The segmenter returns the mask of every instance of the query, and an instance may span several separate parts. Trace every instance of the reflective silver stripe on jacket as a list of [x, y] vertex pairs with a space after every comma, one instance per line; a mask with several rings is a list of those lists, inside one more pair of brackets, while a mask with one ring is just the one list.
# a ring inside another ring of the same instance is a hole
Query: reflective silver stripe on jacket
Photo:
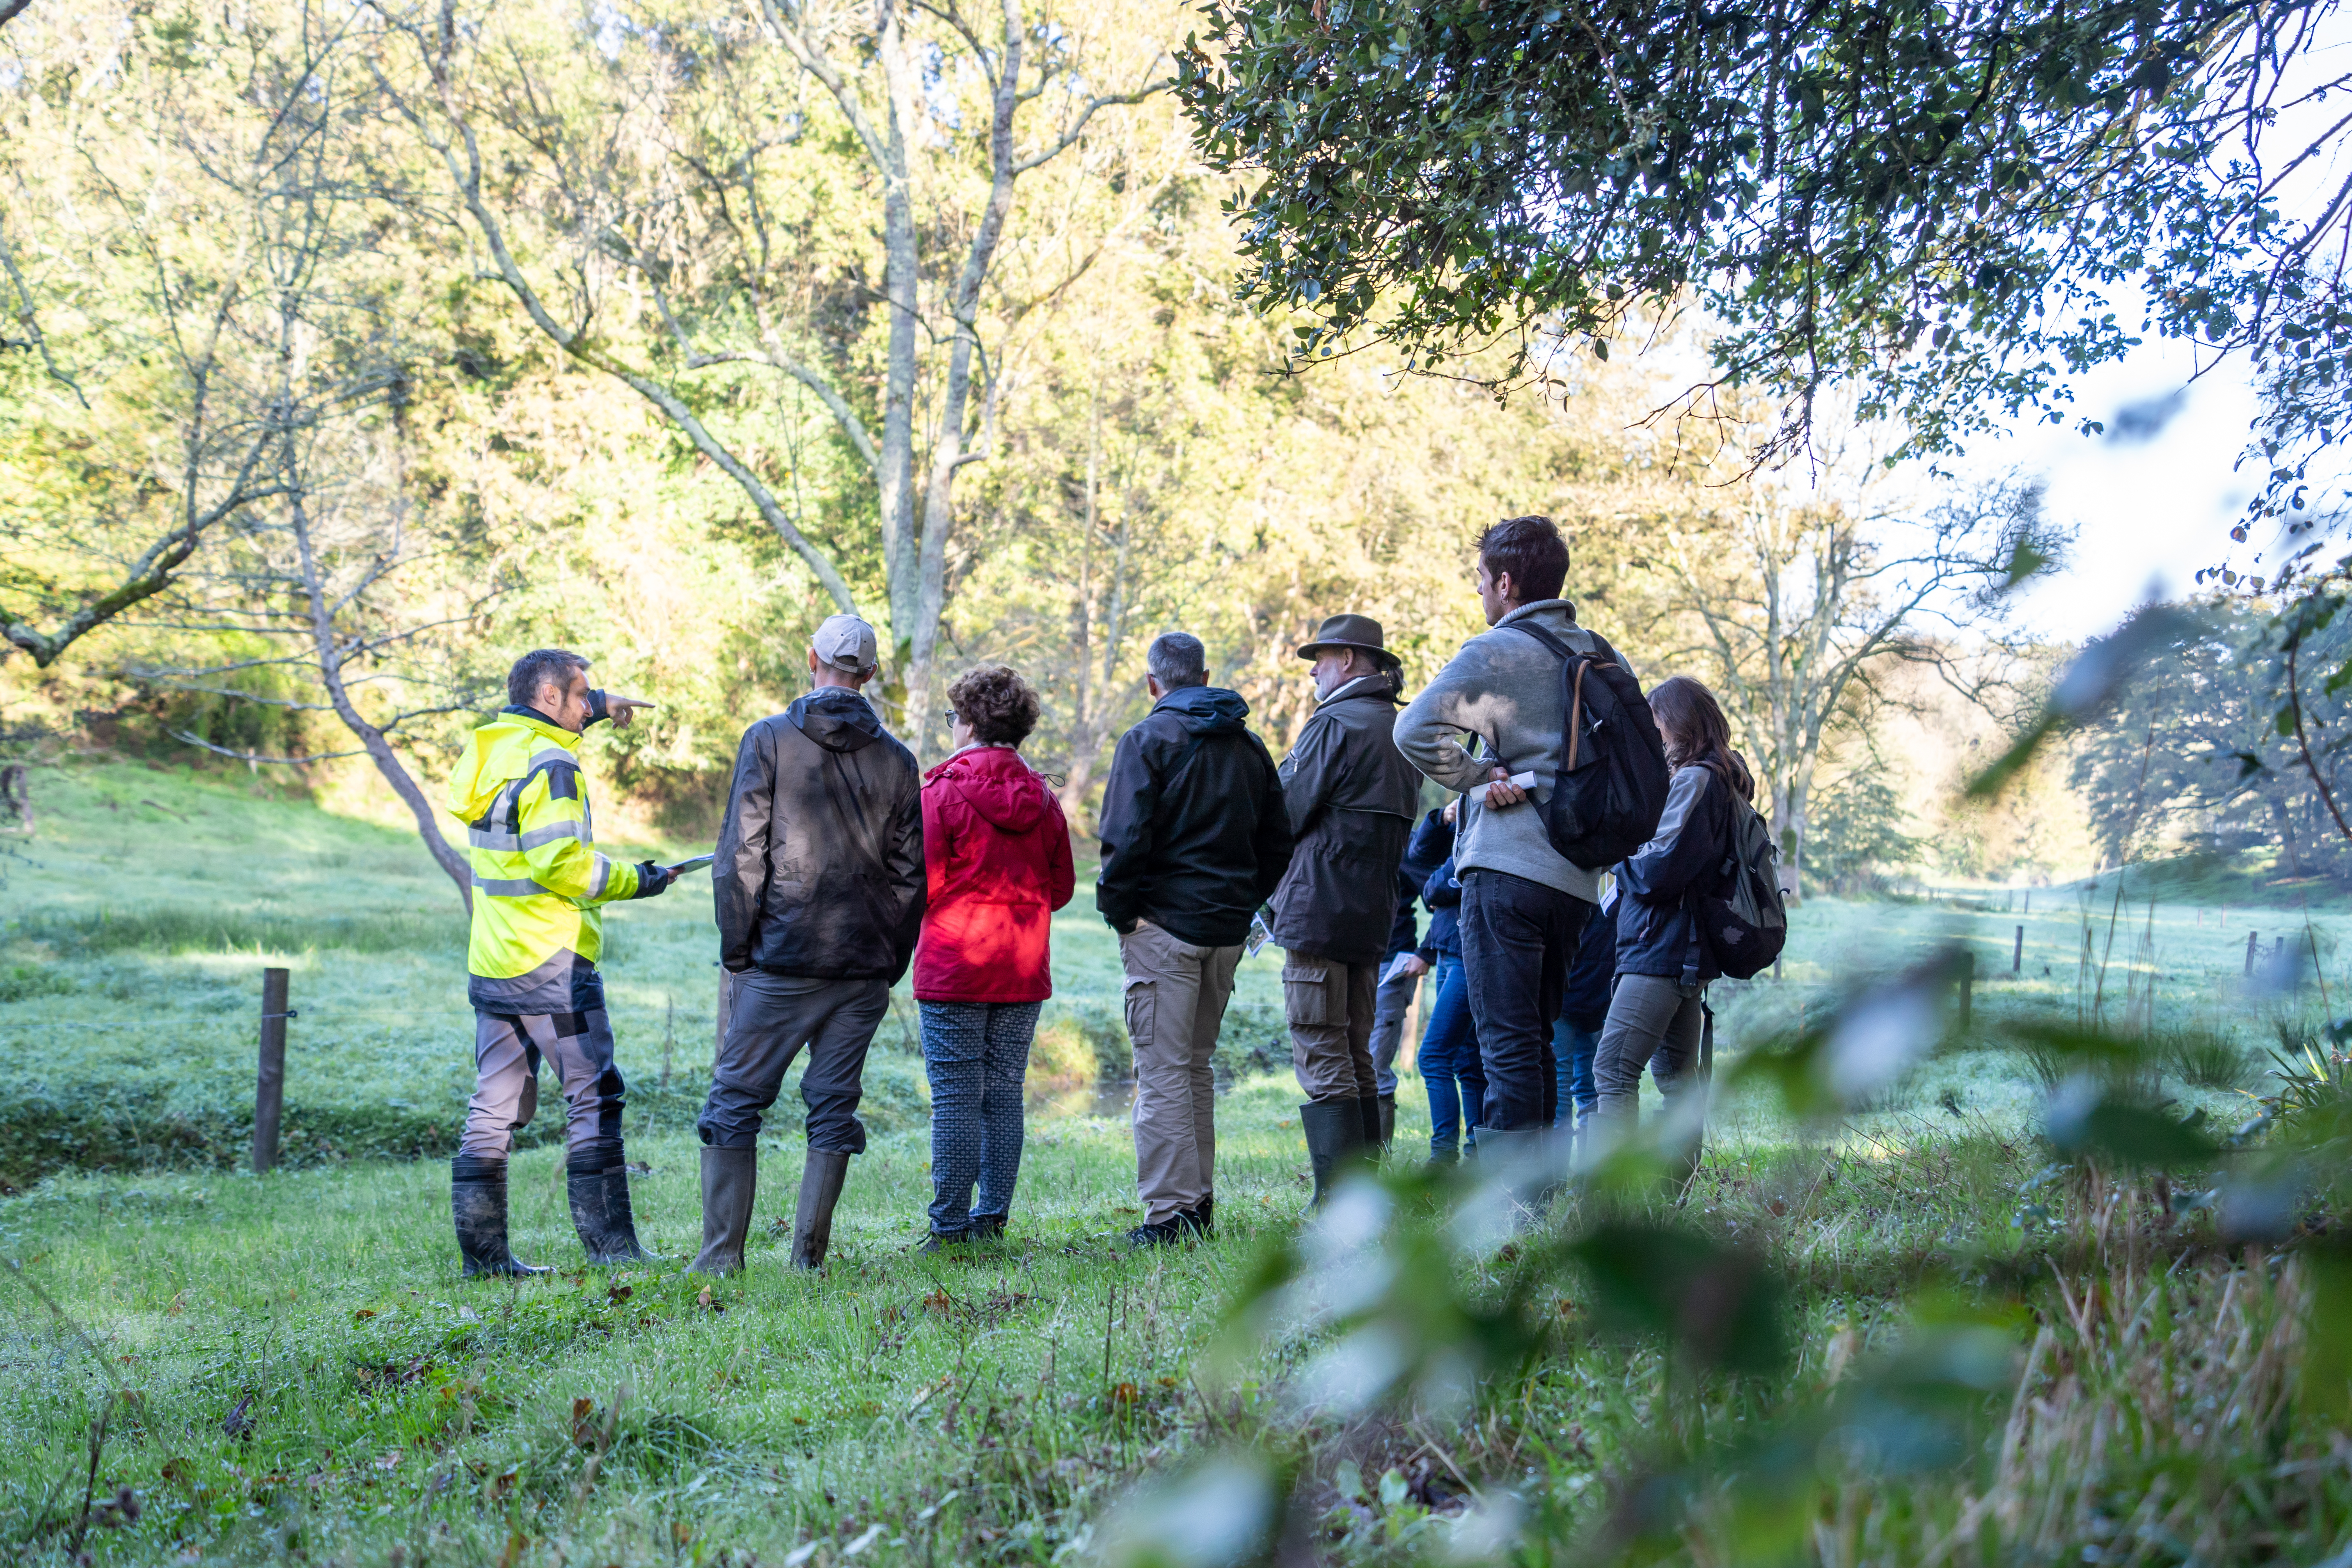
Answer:
[[491, 851], [514, 852], [526, 851], [562, 838], [574, 838], [592, 842], [590, 825], [585, 820], [559, 822], [537, 827], [519, 835], [499, 830], [469, 828], [469, 846]]
[[587, 897], [592, 900], [602, 897], [610, 879], [614, 862], [598, 853], [594, 857], [595, 868]]
[[472, 886], [494, 897], [525, 897], [544, 894], [551, 894], [553, 890], [532, 879], [489, 879], [476, 875], [471, 879]]

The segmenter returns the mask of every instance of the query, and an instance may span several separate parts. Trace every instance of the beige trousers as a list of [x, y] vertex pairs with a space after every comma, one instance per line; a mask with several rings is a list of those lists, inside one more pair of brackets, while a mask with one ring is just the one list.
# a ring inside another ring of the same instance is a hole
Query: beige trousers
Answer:
[[1139, 1187], [1148, 1223], [1164, 1223], [1209, 1196], [1213, 1190], [1215, 1142], [1212, 1059], [1243, 950], [1239, 945], [1212, 948], [1184, 942], [1149, 922], [1139, 922], [1134, 931], [1119, 938], [1125, 981], [1125, 1016], [1135, 1058], [1136, 1083], [1133, 1116]]
[[1302, 1090], [1310, 1101], [1372, 1099], [1379, 1091], [1370, 1045], [1375, 1021], [1381, 964], [1350, 964], [1329, 959], [1292, 954], [1287, 957], [1283, 971], [1285, 1001], [1294, 1053], [1294, 1071]]

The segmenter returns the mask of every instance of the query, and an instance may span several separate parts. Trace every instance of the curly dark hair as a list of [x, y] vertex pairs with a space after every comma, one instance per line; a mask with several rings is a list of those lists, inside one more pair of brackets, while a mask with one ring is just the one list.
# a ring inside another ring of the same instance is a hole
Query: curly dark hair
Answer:
[[956, 713], [972, 727], [975, 741], [986, 743], [1017, 746], [1033, 731], [1042, 710], [1039, 697], [1010, 666], [982, 665], [965, 672], [949, 688], [948, 700]]

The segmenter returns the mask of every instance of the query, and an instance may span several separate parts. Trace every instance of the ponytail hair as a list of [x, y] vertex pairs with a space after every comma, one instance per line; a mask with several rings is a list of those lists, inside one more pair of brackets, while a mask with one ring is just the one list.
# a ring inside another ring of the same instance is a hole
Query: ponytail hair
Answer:
[[1752, 775], [1742, 755], [1731, 747], [1728, 723], [1715, 695], [1701, 681], [1678, 674], [1650, 691], [1648, 700], [1660, 727], [1669, 766], [1675, 769], [1695, 764], [1709, 768], [1741, 799], [1752, 803], [1755, 786]]

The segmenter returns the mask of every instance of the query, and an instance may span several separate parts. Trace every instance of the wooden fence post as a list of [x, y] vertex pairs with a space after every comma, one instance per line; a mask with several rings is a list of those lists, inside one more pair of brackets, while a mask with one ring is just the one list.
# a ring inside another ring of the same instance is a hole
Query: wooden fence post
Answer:
[[2022, 946], [2026, 929], [2021, 923], [2015, 927], [2015, 936], [2012, 959], [2012, 975], [2021, 974]]
[[251, 1156], [252, 1167], [257, 1175], [270, 1171], [277, 1162], [283, 1099], [287, 1020], [294, 1015], [289, 1007], [289, 970], [273, 967], [265, 969], [260, 1026], [258, 1067]]
[[1970, 1026], [1972, 1012], [1972, 988], [1977, 964], [1973, 948], [1963, 950], [1960, 973], [1959, 1001], [1959, 1019], [1961, 1029], [1966, 1030]]
[[2249, 931], [2243, 970], [2243, 975], [2250, 977], [2252, 973], [2256, 956], [2260, 932]]

